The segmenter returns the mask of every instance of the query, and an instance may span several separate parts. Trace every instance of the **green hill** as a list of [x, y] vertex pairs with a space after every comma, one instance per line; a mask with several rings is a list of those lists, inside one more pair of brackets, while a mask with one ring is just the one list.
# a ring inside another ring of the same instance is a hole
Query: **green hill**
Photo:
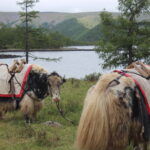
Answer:
[[[53, 32], [56, 31], [61, 33], [67, 37], [68, 37], [74, 40], [81, 40], [88, 41], [88, 36], [88, 32], [90, 35], [90, 30], [95, 30], [95, 26], [97, 26], [98, 25], [100, 20], [99, 17], [99, 12], [92, 12], [74, 13], [68, 13], [50, 12], [41, 12], [37, 15], [39, 15], [39, 17], [33, 20], [33, 26], [35, 27], [39, 27], [39, 26], [47, 29]], [[0, 12], [0, 23], [3, 23], [10, 27], [13, 27], [21, 23], [19, 17], [19, 13], [17, 12]], [[84, 38], [84, 35], [87, 36], [87, 37]]]
[[79, 37], [84, 33], [88, 31], [88, 29], [80, 23], [78, 22], [76, 18], [71, 18], [73, 19], [69, 19], [62, 22], [58, 24], [52, 28], [52, 31], [56, 31], [61, 33], [67, 37], [70, 37], [72, 39], [77, 40], [78, 36]]
[[[100, 27], [100, 18], [99, 16], [100, 12], [92, 12], [74, 13], [70, 13], [52, 12], [40, 12], [39, 15], [39, 17], [33, 20], [33, 26], [35, 27], [39, 27], [39, 26], [47, 29], [53, 32], [56, 31], [61, 33], [67, 37], [72, 38], [70, 39], [77, 40], [87, 42], [93, 42], [97, 41], [100, 37], [101, 36]], [[20, 24], [19, 13], [17, 12], [0, 12], [0, 23], [3, 23], [10, 27], [13, 27], [19, 24]], [[139, 20], [150, 20], [150, 16], [148, 15], [141, 15], [139, 18]], [[120, 14], [118, 13], [112, 13], [113, 16], [116, 17]]]
[[[39, 26], [43, 24], [45, 24], [51, 26], [49, 27], [54, 26], [66, 20], [73, 18], [77, 19], [83, 26], [91, 28], [97, 24], [98, 24], [98, 21], [95, 21], [99, 19], [99, 12], [91, 12], [75, 13], [69, 13], [53, 12], [39, 12], [38, 16], [39, 16], [38, 18], [34, 19], [33, 24]], [[0, 12], [0, 23], [10, 24], [15, 25], [20, 23], [19, 18], [19, 12]], [[87, 23], [87, 19], [88, 21], [88, 26]]]
[[86, 42], [94, 42], [98, 40], [99, 40], [100, 36], [101, 36], [100, 25], [100, 24], [97, 25], [90, 29], [87, 28], [76, 19], [74, 18], [70, 19], [69, 19], [62, 22], [58, 24], [51, 29], [51, 31], [55, 31], [59, 32], [67, 37], [72, 38], [70, 39]]
[[77, 40], [87, 42], [94, 42], [99, 40], [101, 36], [101, 31], [100, 24], [97, 25], [93, 28], [84, 33], [84, 34], [77, 39]]

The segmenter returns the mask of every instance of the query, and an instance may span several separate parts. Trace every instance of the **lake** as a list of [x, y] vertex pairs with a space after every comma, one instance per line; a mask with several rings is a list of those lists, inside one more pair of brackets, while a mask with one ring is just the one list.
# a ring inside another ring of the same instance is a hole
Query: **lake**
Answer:
[[[52, 51], [48, 52], [32, 52], [30, 53], [32, 56], [45, 58], [49, 57], [50, 58], [61, 58], [60, 61], [56, 62], [51, 61], [39, 60], [41, 59], [34, 60], [34, 59], [30, 57], [29, 59], [29, 63], [33, 64], [37, 64], [44, 67], [45, 68], [50, 72], [55, 71], [59, 73], [61, 75], [66, 77], [67, 78], [79, 78], [77, 79], [84, 78], [86, 74], [87, 75], [92, 73], [94, 72], [98, 73], [102, 73], [103, 71], [103, 70], [99, 64], [103, 63], [103, 61], [98, 58], [98, 54], [94, 51], [61, 51], [53, 52], [55, 51]], [[6, 54], [25, 55], [24, 52], [1, 52], [1, 54]], [[76, 48], [83, 49], [83, 50], [88, 49], [92, 49], [95, 47], [91, 46], [76, 46]], [[14, 59], [1, 59], [0, 62], [6, 63], [10, 64], [13, 60]]]

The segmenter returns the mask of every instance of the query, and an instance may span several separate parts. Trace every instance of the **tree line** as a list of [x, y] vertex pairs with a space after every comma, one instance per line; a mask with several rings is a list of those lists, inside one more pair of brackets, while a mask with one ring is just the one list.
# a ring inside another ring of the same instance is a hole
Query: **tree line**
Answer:
[[[31, 49], [44, 49], [59, 48], [65, 46], [76, 44], [77, 43], [57, 32], [51, 32], [43, 28], [37, 27], [39, 28], [31, 27], [31, 26], [27, 29], [29, 30], [28, 35], [29, 33], [29, 42], [28, 42], [30, 50]], [[25, 27], [23, 26], [10, 27], [4, 24], [1, 24], [0, 27], [0, 49], [24, 49], [26, 41], [25, 43]]]
[[57, 32], [52, 32], [48, 30], [41, 27], [34, 27], [33, 22], [32, 24], [33, 19], [37, 18], [38, 16], [38, 11], [35, 11], [31, 9], [34, 7], [35, 3], [39, 2], [39, 0], [18, 0], [17, 3], [21, 8], [23, 10], [19, 13], [20, 15], [20, 21], [21, 21], [20, 25], [16, 25], [15, 27], [10, 27], [9, 25], [1, 23], [0, 26], [0, 49], [25, 49], [26, 53], [26, 59], [28, 63], [28, 51], [31, 49], [44, 49], [59, 48], [65, 46], [73, 45], [77, 43], [76, 42], [72, 40]]

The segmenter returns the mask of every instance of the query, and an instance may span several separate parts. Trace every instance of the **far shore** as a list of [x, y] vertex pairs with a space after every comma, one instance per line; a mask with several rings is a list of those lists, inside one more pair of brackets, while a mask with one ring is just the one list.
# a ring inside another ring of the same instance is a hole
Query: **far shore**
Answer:
[[[51, 49], [31, 49], [28, 51], [33, 52], [39, 52], [37, 51], [41, 52], [54, 51], [56, 52], [61, 51], [95, 51], [95, 49], [86, 49], [72, 48], [55, 48]], [[0, 52], [23, 52], [26, 50], [22, 49], [0, 49]]]

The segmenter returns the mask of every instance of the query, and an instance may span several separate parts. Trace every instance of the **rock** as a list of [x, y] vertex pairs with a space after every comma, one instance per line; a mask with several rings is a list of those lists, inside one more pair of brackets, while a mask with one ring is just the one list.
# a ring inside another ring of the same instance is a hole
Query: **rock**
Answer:
[[61, 127], [62, 125], [60, 123], [52, 121], [47, 121], [43, 123], [43, 124], [54, 127]]

